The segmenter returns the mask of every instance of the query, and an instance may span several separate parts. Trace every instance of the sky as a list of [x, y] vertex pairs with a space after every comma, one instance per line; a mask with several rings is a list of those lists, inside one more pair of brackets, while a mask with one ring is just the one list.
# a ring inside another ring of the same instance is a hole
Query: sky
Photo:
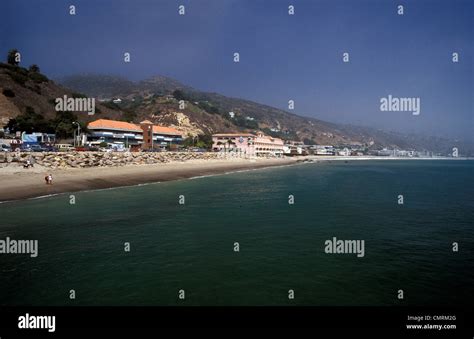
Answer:
[[[5, 57], [9, 49], [16, 48], [21, 52], [22, 65], [38, 64], [43, 72], [52, 79], [79, 73], [117, 74], [136, 81], [158, 75], [168, 76], [197, 89], [255, 101], [299, 114], [333, 122], [369, 126], [391, 131], [474, 140], [474, 73], [473, 69], [474, 31], [474, 0], [419, 0], [415, 1], [369, 0], [129, 0], [17, 0], [3, 2], [0, 6], [0, 55]], [[414, 115], [410, 112], [380, 111], [380, 100], [389, 95], [400, 98], [420, 98], [420, 115]], [[178, 15], [178, 5], [185, 5], [185, 15]], [[295, 15], [288, 15], [288, 5], [294, 5]], [[459, 53], [459, 62], [452, 62], [453, 52]], [[123, 62], [125, 52], [130, 53], [130, 63]], [[288, 100], [294, 100], [294, 110], [288, 110]], [[70, 5], [76, 6], [76, 15], [70, 15]], [[240, 62], [234, 63], [235, 52], [240, 53]], [[349, 62], [343, 62], [343, 53], [349, 53]], [[403, 15], [398, 14], [398, 5], [403, 5]]]

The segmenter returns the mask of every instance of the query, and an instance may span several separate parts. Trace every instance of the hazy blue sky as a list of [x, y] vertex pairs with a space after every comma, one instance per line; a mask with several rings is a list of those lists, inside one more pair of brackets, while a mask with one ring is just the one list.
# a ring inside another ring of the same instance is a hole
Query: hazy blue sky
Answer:
[[[0, 54], [5, 55], [10, 48], [18, 48], [22, 54], [22, 65], [38, 64], [44, 73], [53, 78], [78, 73], [99, 73], [121, 75], [134, 80], [140, 80], [157, 74], [169, 76], [198, 89], [244, 98], [286, 109], [288, 100], [295, 100], [295, 113], [335, 122], [344, 122], [401, 131], [443, 136], [472, 138], [474, 125], [473, 47], [474, 1], [445, 0], [388, 1], [380, 0], [367, 1], [229, 0], [113, 0], [25, 1], [25, 0], [2, 2], [0, 16]], [[380, 98], [390, 94], [399, 97], [421, 97], [421, 115], [415, 116], [408, 112], [380, 112]], [[131, 63], [123, 63], [123, 52], [131, 52]], [[342, 52], [350, 52], [350, 63], [342, 63]], [[179, 4], [186, 5], [186, 15], [178, 16]], [[457, 64], [451, 61], [453, 52], [458, 52], [461, 58]], [[288, 4], [295, 5], [295, 16], [288, 16]], [[233, 52], [240, 52], [240, 63], [233, 63]], [[77, 15], [69, 15], [70, 4], [76, 5]], [[405, 15], [397, 15], [398, 4], [404, 5]]]

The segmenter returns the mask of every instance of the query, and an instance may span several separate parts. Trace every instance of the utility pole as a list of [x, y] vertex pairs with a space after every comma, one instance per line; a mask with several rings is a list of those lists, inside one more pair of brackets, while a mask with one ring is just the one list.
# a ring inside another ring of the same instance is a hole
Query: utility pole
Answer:
[[148, 128], [151, 128], [151, 146], [152, 152], [154, 147], [153, 144], [154, 142], [153, 137], [153, 125]]
[[79, 141], [80, 135], [80, 126], [78, 122], [75, 121], [71, 124], [76, 125], [77, 125], [77, 136], [75, 132], [74, 134], [74, 146], [76, 146], [76, 137], [77, 139], [77, 146], [80, 146], [80, 139]]

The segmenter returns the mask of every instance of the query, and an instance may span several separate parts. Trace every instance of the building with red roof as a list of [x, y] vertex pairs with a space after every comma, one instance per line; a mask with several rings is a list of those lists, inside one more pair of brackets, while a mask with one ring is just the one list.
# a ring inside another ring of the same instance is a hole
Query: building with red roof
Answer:
[[[110, 143], [123, 143], [127, 147], [134, 145], [143, 145], [143, 148], [163, 148], [168, 145], [181, 143], [183, 137], [180, 131], [173, 128], [154, 124], [150, 121], [146, 120], [138, 124], [121, 121], [103, 119], [99, 119], [89, 123], [87, 127], [89, 131], [88, 141], [98, 141]], [[152, 127], [152, 134], [149, 130], [145, 131], [145, 140], [148, 142], [144, 142], [144, 128]]]

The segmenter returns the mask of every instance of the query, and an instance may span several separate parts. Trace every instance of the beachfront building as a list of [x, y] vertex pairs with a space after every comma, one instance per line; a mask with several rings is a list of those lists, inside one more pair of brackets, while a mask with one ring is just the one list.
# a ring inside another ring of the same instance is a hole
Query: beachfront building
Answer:
[[307, 155], [306, 147], [305, 146], [303, 142], [297, 141], [286, 141], [283, 149], [284, 155], [290, 156]]
[[[149, 121], [144, 121], [140, 124], [136, 124], [127, 122], [104, 119], [98, 119], [88, 124], [87, 128], [89, 129], [88, 141], [99, 141], [109, 143], [114, 143], [123, 144], [127, 148], [133, 145], [141, 145], [144, 149], [155, 148], [161, 148], [163, 149], [172, 144], [179, 144], [182, 140], [182, 136], [180, 132], [173, 128], [156, 125]], [[144, 136], [145, 134], [145, 142], [144, 143]]]
[[234, 152], [245, 155], [251, 156], [255, 156], [255, 152], [254, 143], [255, 135], [247, 133], [238, 134], [234, 133], [223, 133], [219, 134], [215, 134], [212, 136], [213, 142], [213, 151], [228, 152]]
[[312, 148], [315, 156], [316, 155], [335, 155], [336, 153], [334, 146], [328, 145], [315, 145]]
[[50, 144], [55, 143], [56, 139], [56, 138], [55, 134], [50, 134], [39, 132], [34, 132], [29, 134], [24, 132], [22, 133], [21, 134], [21, 140], [23, 144]]
[[352, 154], [351, 149], [350, 151], [347, 147], [337, 151], [337, 154], [340, 156], [351, 156]]
[[256, 134], [246, 133], [238, 134], [240, 133], [225, 133], [215, 134], [212, 136], [213, 140], [213, 151], [230, 152], [234, 152], [244, 156], [276, 156], [278, 157], [283, 155], [284, 145], [283, 140], [267, 136], [260, 132]]

